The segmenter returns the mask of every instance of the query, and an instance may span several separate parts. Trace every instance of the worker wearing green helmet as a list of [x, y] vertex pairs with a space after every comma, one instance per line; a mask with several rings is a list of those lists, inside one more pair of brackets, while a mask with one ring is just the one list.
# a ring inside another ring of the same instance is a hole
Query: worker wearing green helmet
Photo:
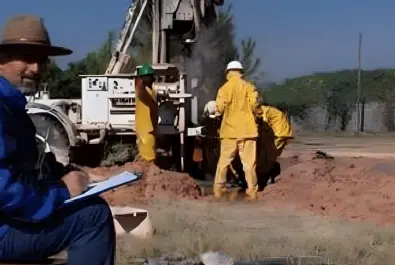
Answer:
[[151, 65], [147, 64], [143, 64], [139, 69], [138, 67], [138, 75], [141, 76], [149, 76], [154, 74], [154, 71]]
[[154, 162], [156, 157], [155, 148], [155, 137], [158, 121], [158, 106], [155, 92], [153, 88], [154, 78], [154, 71], [151, 65], [144, 64], [137, 69], [136, 88], [136, 112], [135, 116], [136, 136], [137, 146], [139, 154], [136, 159], [138, 161]]

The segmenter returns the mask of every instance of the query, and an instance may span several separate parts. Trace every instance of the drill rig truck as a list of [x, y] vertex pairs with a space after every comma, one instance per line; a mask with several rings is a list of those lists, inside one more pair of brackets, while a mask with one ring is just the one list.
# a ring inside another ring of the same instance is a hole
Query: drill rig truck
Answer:
[[164, 139], [163, 144], [172, 145], [173, 157], [177, 157], [177, 170], [184, 171], [186, 160], [190, 159], [192, 155], [188, 148], [193, 142], [199, 128], [198, 121], [198, 98], [192, 94], [199, 81], [192, 76], [188, 76], [179, 65], [170, 63], [171, 55], [178, 52], [173, 50], [180, 47], [188, 51], [193, 51], [193, 45], [199, 38], [199, 34], [203, 27], [209, 27], [216, 19], [216, 6], [223, 5], [223, 0], [134, 0], [127, 12], [117, 45], [107, 69], [102, 75], [81, 75], [81, 99], [76, 100], [64, 99], [50, 99], [46, 91], [39, 91], [37, 95], [29, 99], [28, 112], [37, 128], [37, 140], [53, 152], [59, 162], [66, 164], [70, 162], [71, 150], [79, 150], [86, 146], [97, 146], [102, 145], [111, 138], [134, 139], [135, 135], [135, 78], [138, 70], [130, 67], [133, 63], [128, 53], [136, 37], [136, 32], [140, 27], [144, 12], [150, 12], [152, 19], [152, 63], [155, 73], [155, 89], [158, 95], [159, 113], [158, 128], [160, 137]]

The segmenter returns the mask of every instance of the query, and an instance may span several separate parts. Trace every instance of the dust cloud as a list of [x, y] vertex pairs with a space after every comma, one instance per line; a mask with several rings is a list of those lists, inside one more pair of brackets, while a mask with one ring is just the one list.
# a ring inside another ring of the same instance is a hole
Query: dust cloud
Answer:
[[205, 104], [209, 101], [215, 99], [218, 88], [223, 84], [224, 78], [224, 70], [229, 60], [224, 55], [227, 51], [223, 48], [230, 45], [225, 45], [225, 40], [218, 35], [218, 28], [214, 26], [209, 28], [206, 27], [201, 29], [196, 42], [189, 48], [191, 48], [189, 56], [185, 55], [185, 52], [179, 52], [184, 49], [174, 49], [177, 54], [173, 54], [171, 61], [179, 63], [183, 71], [187, 74], [188, 78], [196, 78], [197, 82], [193, 84], [191, 93], [198, 98], [198, 104], [199, 114], [202, 114]]

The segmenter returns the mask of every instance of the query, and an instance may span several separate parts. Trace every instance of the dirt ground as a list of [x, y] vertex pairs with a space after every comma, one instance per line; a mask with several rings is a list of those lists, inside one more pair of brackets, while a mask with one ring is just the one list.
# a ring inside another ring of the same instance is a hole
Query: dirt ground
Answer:
[[291, 207], [298, 211], [310, 211], [316, 214], [324, 216], [356, 220], [366, 220], [381, 224], [395, 224], [395, 198], [393, 192], [395, 188], [395, 159], [390, 158], [384, 159], [357, 157], [336, 157], [329, 159], [317, 158], [309, 153], [300, 153], [288, 158], [282, 158], [284, 166], [276, 184], [267, 187], [260, 198], [265, 205], [279, 209], [286, 207]]
[[[282, 171], [275, 184], [268, 187], [261, 193], [256, 203], [248, 203], [241, 201], [222, 203], [214, 203], [201, 196], [197, 184], [188, 175], [162, 170], [154, 166], [128, 163], [123, 167], [89, 169], [90, 174], [98, 180], [125, 170], [143, 173], [142, 180], [138, 183], [108, 193], [103, 196], [113, 205], [126, 205], [143, 206], [148, 209], [159, 232], [153, 241], [131, 243], [126, 239], [120, 259], [171, 252], [179, 252], [186, 255], [195, 255], [206, 250], [226, 250], [238, 259], [256, 259], [268, 256], [305, 255], [321, 255], [345, 264], [393, 264], [395, 260], [393, 249], [395, 245], [395, 194], [395, 149], [391, 138], [379, 139], [331, 138], [303, 138], [288, 148], [280, 160]], [[316, 150], [325, 151], [334, 157], [316, 156]], [[133, 249], [125, 252], [124, 248], [130, 244]], [[171, 239], [171, 244], [166, 244], [166, 238]]]
[[187, 174], [164, 170], [161, 169], [154, 165], [147, 164], [147, 163], [138, 162], [136, 163], [127, 163], [123, 166], [86, 168], [85, 169], [89, 174], [92, 180], [98, 181], [106, 179], [114, 175], [121, 173], [126, 170], [135, 173], [142, 174], [142, 178], [135, 184], [120, 188], [114, 191], [107, 192], [103, 196], [111, 205], [124, 206], [130, 205], [138, 203], [145, 204], [151, 201], [169, 201], [181, 199], [198, 199], [200, 196], [200, 190], [196, 182]]
[[[277, 179], [277, 184], [268, 186], [260, 195], [258, 203], [264, 207], [279, 209], [288, 208], [297, 211], [308, 211], [318, 215], [332, 217], [340, 219], [365, 220], [381, 224], [395, 224], [395, 202], [393, 192], [395, 188], [395, 158], [389, 157], [384, 158], [368, 157], [363, 157], [363, 153], [354, 152], [354, 157], [337, 156], [329, 157], [323, 157], [317, 156], [314, 149], [304, 148], [295, 149], [289, 148], [280, 159], [282, 167], [282, 173]], [[141, 173], [143, 177], [139, 183], [104, 194], [105, 198], [113, 205], [146, 204], [153, 201], [192, 200], [200, 200], [205, 199], [200, 196], [199, 188], [195, 181], [186, 174], [163, 170], [155, 166], [146, 165], [142, 163], [128, 163], [123, 166], [96, 168], [88, 170], [93, 178], [97, 180], [103, 179], [126, 170]]]

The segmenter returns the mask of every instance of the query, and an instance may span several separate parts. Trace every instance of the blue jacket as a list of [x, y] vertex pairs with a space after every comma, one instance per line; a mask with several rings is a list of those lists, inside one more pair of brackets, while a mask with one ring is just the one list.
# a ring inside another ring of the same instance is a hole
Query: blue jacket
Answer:
[[[69, 192], [65, 186], [55, 180], [51, 181], [47, 179], [40, 179], [39, 161], [40, 159], [35, 137], [36, 130], [34, 125], [27, 113], [25, 108], [27, 103], [25, 96], [3, 77], [0, 77], [0, 215], [4, 214], [12, 217], [35, 221], [39, 221], [47, 217], [66, 200], [70, 198]], [[13, 225], [0, 217], [0, 240], [7, 231], [8, 227]]]

